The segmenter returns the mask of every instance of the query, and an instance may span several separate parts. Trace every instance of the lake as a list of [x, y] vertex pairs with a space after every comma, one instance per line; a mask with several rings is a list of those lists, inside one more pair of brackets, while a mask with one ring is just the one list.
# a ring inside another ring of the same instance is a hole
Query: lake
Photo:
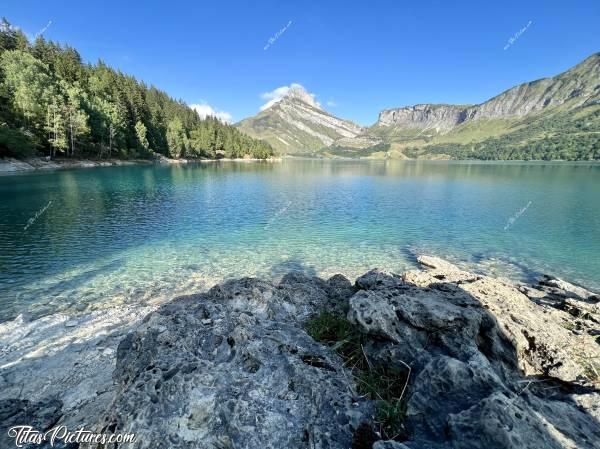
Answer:
[[292, 269], [322, 276], [343, 273], [352, 279], [375, 266], [399, 272], [414, 267], [415, 255], [425, 253], [447, 258], [473, 270], [524, 281], [544, 272], [600, 290], [600, 165], [591, 163], [498, 163], [430, 161], [346, 161], [289, 159], [273, 163], [226, 162], [162, 166], [131, 166], [28, 173], [0, 176], [0, 322], [22, 314], [32, 318], [58, 311], [72, 313], [126, 303], [149, 302], [204, 289], [223, 279], [248, 275], [278, 278]]

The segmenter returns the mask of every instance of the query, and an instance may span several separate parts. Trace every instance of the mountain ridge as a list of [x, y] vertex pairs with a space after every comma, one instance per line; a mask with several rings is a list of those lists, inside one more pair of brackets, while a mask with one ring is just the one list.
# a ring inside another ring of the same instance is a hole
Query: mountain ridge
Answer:
[[[388, 117], [395, 112], [433, 109], [452, 110], [456, 112], [456, 125], [461, 124], [465, 121], [483, 118], [503, 118], [526, 115], [531, 112], [538, 111], [550, 106], [556, 106], [575, 98], [584, 97], [586, 102], [591, 98], [600, 99], [600, 85], [592, 86], [584, 81], [591, 75], [595, 76], [600, 83], [600, 53], [595, 53], [570, 69], [553, 77], [549, 77], [519, 84], [477, 105], [427, 104], [422, 104], [386, 109], [380, 112], [379, 118], [374, 126], [381, 125], [385, 126], [394, 122]], [[575, 72], [578, 76], [575, 80], [573, 76]]]
[[[369, 157], [395, 157], [408, 158], [435, 157], [454, 158], [458, 156], [456, 145], [475, 145], [511, 134], [510, 145], [513, 151], [511, 158], [523, 155], [529, 140], [537, 141], [541, 135], [557, 137], [561, 132], [564, 136], [582, 135], [582, 127], [586, 129], [584, 139], [577, 137], [585, 146], [577, 157], [600, 159], [600, 150], [589, 133], [600, 131], [600, 117], [596, 106], [600, 104], [600, 53], [596, 52], [573, 67], [557, 75], [516, 85], [481, 103], [473, 105], [435, 104], [418, 104], [382, 110], [374, 124], [368, 127], [362, 127], [325, 111], [319, 106], [312, 111], [299, 95], [287, 96], [255, 116], [241, 121], [236, 126], [253, 137], [265, 139], [283, 154], [302, 154], [326, 156]], [[522, 133], [522, 121], [545, 120], [536, 127], [545, 129], [543, 133], [527, 136]], [[450, 150], [444, 154], [442, 145], [451, 145]], [[471, 151], [469, 158], [478, 158], [478, 153]], [[465, 156], [465, 148], [460, 148], [461, 157]], [[285, 111], [272, 109], [278, 105]], [[547, 120], [554, 115], [555, 123]], [[313, 101], [313, 97], [304, 91]], [[307, 108], [312, 114], [306, 114]]]

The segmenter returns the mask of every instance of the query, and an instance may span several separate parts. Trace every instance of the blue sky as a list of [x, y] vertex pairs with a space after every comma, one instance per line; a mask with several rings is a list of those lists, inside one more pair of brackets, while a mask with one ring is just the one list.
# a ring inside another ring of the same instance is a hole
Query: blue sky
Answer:
[[102, 59], [111, 65], [146, 81], [191, 104], [205, 103], [218, 111], [226, 111], [236, 121], [256, 113], [265, 101], [260, 95], [297, 82], [314, 94], [323, 107], [336, 115], [364, 124], [373, 124], [380, 109], [420, 103], [479, 103], [516, 84], [556, 74], [569, 68], [600, 49], [600, 1], [500, 1], [496, 2], [404, 1], [255, 1], [103, 1], [3, 0], [0, 14], [32, 36], [51, 23], [44, 33], [47, 38], [68, 43], [78, 49], [86, 61]]

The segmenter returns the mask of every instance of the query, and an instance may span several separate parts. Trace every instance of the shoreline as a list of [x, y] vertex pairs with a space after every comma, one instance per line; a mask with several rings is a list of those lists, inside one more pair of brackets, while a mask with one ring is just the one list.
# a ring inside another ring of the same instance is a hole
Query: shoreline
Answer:
[[[224, 281], [209, 290], [153, 303], [125, 304], [75, 315], [59, 313], [28, 322], [21, 316], [0, 325], [0, 401], [22, 399], [37, 403], [53, 398], [61, 403], [59, 423], [70, 427], [89, 426], [98, 423], [105, 412], [119, 403], [118, 397], [131, 394], [124, 383], [114, 383], [113, 378], [124, 365], [120, 359], [127, 351], [123, 345], [131, 335], [159, 330], [169, 325], [160, 323], [170, 310], [184, 304], [179, 321], [192, 320], [195, 309], [213, 298], [219, 305], [230, 298], [235, 307], [253, 307], [237, 300], [248, 294], [248, 302], [258, 301], [252, 328], [272, 319], [277, 327], [281, 325], [278, 319], [263, 317], [264, 307], [273, 307], [274, 317], [298, 307], [298, 316], [307, 317], [322, 310], [334, 297], [343, 296], [352, 303], [359, 300], [367, 307], [380, 307], [381, 302], [408, 289], [425, 301], [407, 316], [406, 320], [418, 319], [410, 315], [433, 301], [442, 301], [419, 319], [419, 326], [452, 327], [459, 321], [463, 327], [472, 319], [469, 311], [479, 307], [464, 295], [472, 296], [494, 315], [517, 348], [520, 368], [525, 376], [546, 375], [587, 388], [595, 383], [600, 387], [600, 377], [590, 383], [590, 377], [599, 370], [600, 348], [594, 341], [600, 333], [595, 320], [600, 319], [599, 296], [581, 287], [549, 276], [542, 277], [536, 285], [471, 273], [439, 258], [422, 256], [417, 259], [421, 267], [399, 275], [375, 269], [361, 276], [352, 284], [343, 276], [337, 275], [325, 280], [295, 272], [288, 273], [279, 282], [252, 278]], [[208, 332], [216, 324], [247, 315], [226, 308], [221, 318], [200, 316], [201, 321], [188, 332], [203, 326]], [[393, 316], [386, 313], [372, 322], [385, 326], [375, 333], [391, 331], [384, 322]], [[371, 318], [355, 315], [357, 323], [370, 329]], [[282, 288], [291, 291], [273, 302]], [[535, 339], [537, 349], [531, 349], [527, 341]], [[450, 311], [447, 307], [457, 301], [459, 307]], [[321, 355], [335, 364], [333, 355]], [[319, 292], [324, 288], [328, 291], [329, 299]], [[184, 339], [188, 330], [178, 328]], [[173, 360], [167, 363], [172, 367], [179, 361]], [[464, 318], [452, 315], [465, 312]]]
[[282, 158], [269, 158], [265, 159], [247, 158], [195, 159], [171, 159], [161, 155], [153, 159], [134, 159], [128, 160], [112, 158], [99, 160], [93, 159], [71, 159], [63, 158], [51, 160], [43, 157], [30, 158], [21, 160], [14, 158], [0, 158], [0, 175], [30, 172], [41, 170], [57, 170], [106, 167], [144, 165], [171, 165], [216, 162], [280, 162]]
[[560, 165], [600, 165], [600, 160], [581, 160], [577, 161], [561, 160], [491, 160], [469, 159], [405, 159], [373, 158], [363, 157], [359, 158], [341, 157], [313, 157], [289, 155], [265, 159], [249, 158], [194, 159], [172, 159], [161, 155], [153, 159], [135, 159], [127, 160], [114, 158], [101, 160], [91, 159], [58, 159], [52, 160], [42, 157], [30, 158], [22, 160], [10, 157], [0, 158], [0, 175], [15, 174], [46, 170], [50, 171], [54, 170], [143, 165], [181, 165], [198, 163], [245, 162], [249, 163], [262, 162], [272, 163], [287, 160], [302, 160], [354, 162], [381, 162], [385, 163], [398, 161], [403, 162], [448, 163], [471, 163], [483, 165], [488, 164], [537, 164]]

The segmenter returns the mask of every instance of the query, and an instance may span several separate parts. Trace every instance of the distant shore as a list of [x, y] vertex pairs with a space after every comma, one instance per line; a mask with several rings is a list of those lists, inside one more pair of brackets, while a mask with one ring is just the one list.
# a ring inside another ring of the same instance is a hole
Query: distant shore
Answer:
[[50, 170], [120, 166], [145, 165], [158, 164], [164, 165], [173, 164], [182, 164], [202, 162], [210, 162], [233, 161], [247, 162], [268, 161], [266, 162], [280, 161], [282, 158], [270, 158], [266, 159], [246, 158], [233, 159], [229, 158], [213, 159], [171, 159], [161, 155], [153, 159], [134, 159], [128, 160], [112, 158], [106, 159], [71, 159], [67, 158], [51, 159], [43, 157], [30, 158], [26, 159], [6, 158], [0, 158], [0, 174], [15, 173], [37, 170]]

